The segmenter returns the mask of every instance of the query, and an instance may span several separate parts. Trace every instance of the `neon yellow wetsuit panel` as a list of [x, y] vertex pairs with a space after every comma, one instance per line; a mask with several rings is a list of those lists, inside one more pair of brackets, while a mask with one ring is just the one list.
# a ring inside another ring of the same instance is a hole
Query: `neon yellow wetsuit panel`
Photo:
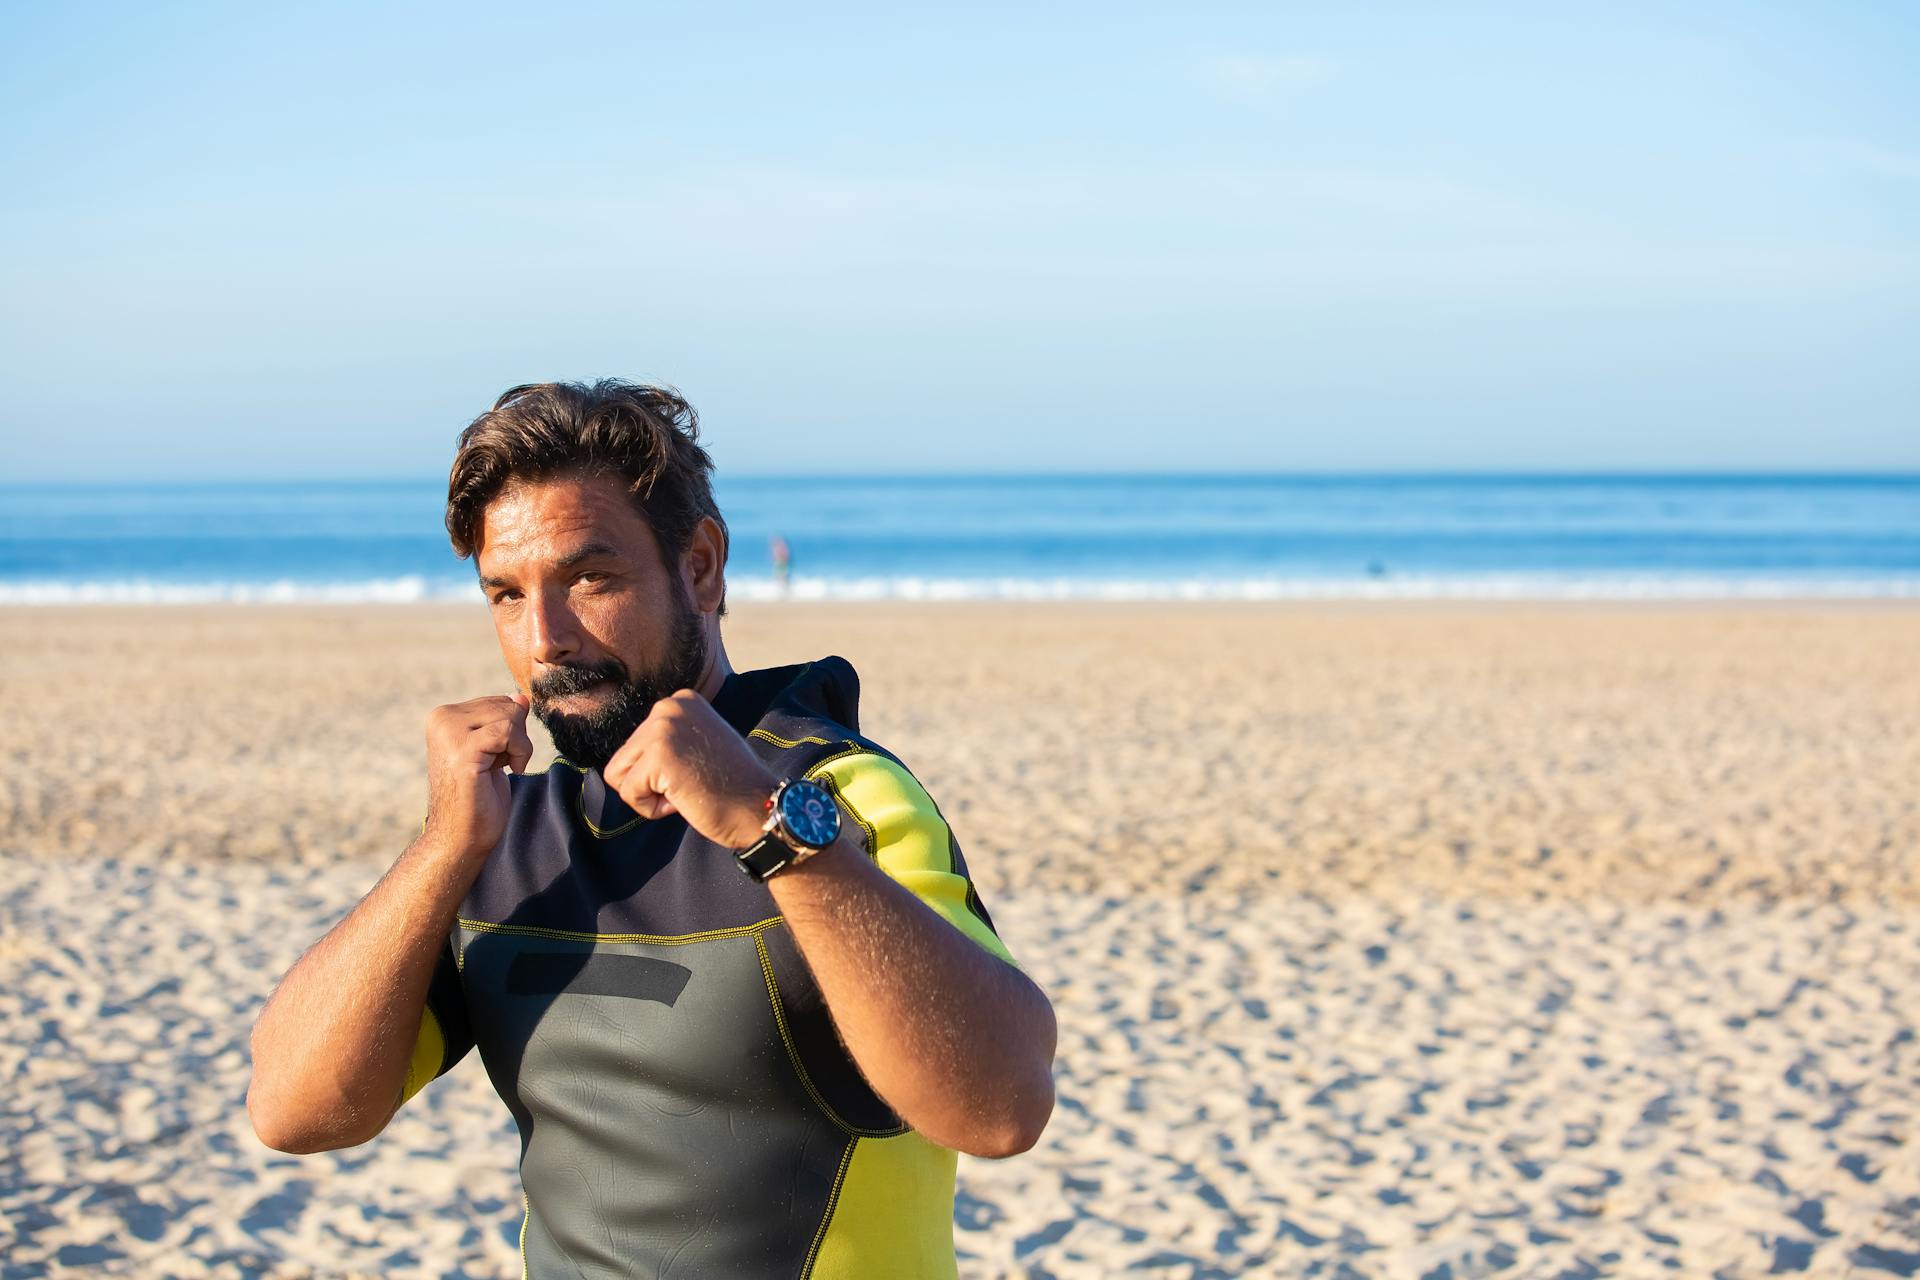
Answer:
[[[956, 1274], [951, 1229], [957, 1156], [911, 1131], [891, 1137], [857, 1137], [811, 1275], [827, 1280], [877, 1276], [948, 1277]], [[974, 907], [971, 882], [956, 870], [950, 829], [925, 789], [907, 770], [885, 756], [863, 752], [824, 762], [807, 775], [832, 789], [849, 817], [859, 824], [878, 865], [945, 920], [990, 953], [1011, 963], [1011, 954]]]

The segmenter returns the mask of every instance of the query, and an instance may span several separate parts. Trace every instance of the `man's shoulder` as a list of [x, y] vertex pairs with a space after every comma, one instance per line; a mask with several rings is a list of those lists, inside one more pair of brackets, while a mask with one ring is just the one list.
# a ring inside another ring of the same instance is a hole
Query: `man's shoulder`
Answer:
[[858, 733], [861, 685], [858, 674], [847, 658], [829, 655], [809, 662], [743, 673], [740, 678], [758, 689], [760, 710], [757, 727], [776, 732], [782, 724], [796, 729], [811, 725], [825, 727], [839, 737]]
[[844, 761], [857, 760], [878, 763], [904, 770], [904, 764], [884, 746], [837, 722], [788, 718], [776, 720], [769, 717], [745, 735], [756, 756], [780, 777], [811, 776]]
[[859, 731], [859, 678], [851, 664], [843, 657], [829, 656], [808, 663], [746, 674], [748, 679], [770, 683], [762, 710], [743, 734], [759, 757], [777, 772], [792, 774], [808, 770], [824, 758], [861, 752], [891, 755]]

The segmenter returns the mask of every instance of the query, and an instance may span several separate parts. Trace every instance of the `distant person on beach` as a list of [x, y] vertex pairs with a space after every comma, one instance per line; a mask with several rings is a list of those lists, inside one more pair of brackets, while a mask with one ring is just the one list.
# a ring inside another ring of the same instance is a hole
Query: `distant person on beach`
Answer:
[[[513, 689], [438, 708], [427, 717], [428, 809], [422, 832], [366, 897], [288, 972], [254, 1027], [249, 1116], [266, 1145], [296, 1154], [348, 1147], [374, 1138], [407, 1100], [475, 1047], [519, 1129], [526, 1208], [520, 1244], [528, 1276], [952, 1276], [955, 1151], [999, 1158], [1033, 1146], [1053, 1111], [1054, 1014], [1045, 995], [1010, 961], [937, 805], [899, 760], [859, 732], [857, 674], [841, 657], [736, 673], [723, 646], [728, 538], [691, 408], [674, 390], [613, 381], [515, 386], [461, 434], [445, 514], [455, 552], [473, 557]], [[529, 711], [548, 728], [561, 757], [530, 774]]]
[[783, 596], [789, 589], [792, 564], [792, 552], [787, 540], [782, 536], [776, 534], [771, 538], [770, 549], [775, 579], [780, 592]]

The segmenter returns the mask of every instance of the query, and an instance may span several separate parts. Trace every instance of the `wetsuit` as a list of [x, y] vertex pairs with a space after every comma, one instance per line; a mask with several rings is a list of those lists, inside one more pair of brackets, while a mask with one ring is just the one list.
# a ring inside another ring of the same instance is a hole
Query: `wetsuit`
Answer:
[[[529, 1277], [950, 1277], [956, 1272], [952, 1237], [955, 1155], [914, 1133], [867, 1086], [836, 1036], [823, 1000], [769, 892], [679, 818], [638, 819], [595, 773], [559, 760], [542, 774], [513, 778], [509, 825], [468, 895], [432, 985], [406, 1087], [408, 1097], [475, 1047], [519, 1127], [526, 1212], [520, 1244]], [[833, 791], [870, 857], [941, 917], [993, 954], [1011, 961], [971, 885], [956, 842], [929, 795], [897, 759], [857, 733], [858, 677], [843, 658], [729, 676], [713, 703], [777, 777], [810, 777]]]

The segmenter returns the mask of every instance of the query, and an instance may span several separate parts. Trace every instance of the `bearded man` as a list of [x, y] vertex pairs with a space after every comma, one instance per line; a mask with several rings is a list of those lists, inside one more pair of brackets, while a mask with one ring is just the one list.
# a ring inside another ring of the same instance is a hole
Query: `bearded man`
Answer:
[[[457, 553], [473, 557], [514, 691], [437, 708], [427, 719], [428, 815], [421, 834], [370, 893], [287, 973], [254, 1028], [249, 1114], [264, 1143], [295, 1154], [351, 1146], [374, 1138], [406, 1100], [475, 1047], [519, 1127], [526, 1212], [520, 1243], [528, 1276], [952, 1276], [955, 1151], [999, 1158], [1030, 1148], [1052, 1114], [1052, 1007], [1000, 944], [941, 811], [899, 760], [858, 732], [858, 678], [843, 658], [735, 673], [722, 642], [728, 538], [691, 408], [673, 390], [611, 381], [513, 387], [462, 433], [450, 480], [446, 522]], [[530, 775], [529, 710], [548, 728], [560, 758]]]

